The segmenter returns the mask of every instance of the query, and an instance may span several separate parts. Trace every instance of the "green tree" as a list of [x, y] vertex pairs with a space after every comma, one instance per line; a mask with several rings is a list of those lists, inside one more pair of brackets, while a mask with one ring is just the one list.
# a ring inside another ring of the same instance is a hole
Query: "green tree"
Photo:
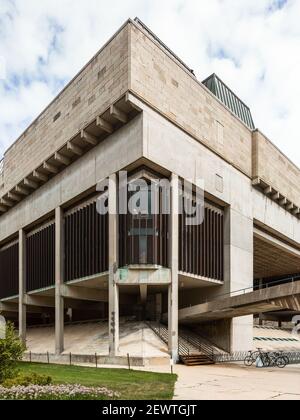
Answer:
[[17, 335], [14, 327], [12, 323], [7, 323], [6, 332], [6, 339], [0, 339], [0, 383], [7, 379], [13, 378], [16, 374], [16, 368], [17, 362], [21, 360], [25, 349], [24, 345]]

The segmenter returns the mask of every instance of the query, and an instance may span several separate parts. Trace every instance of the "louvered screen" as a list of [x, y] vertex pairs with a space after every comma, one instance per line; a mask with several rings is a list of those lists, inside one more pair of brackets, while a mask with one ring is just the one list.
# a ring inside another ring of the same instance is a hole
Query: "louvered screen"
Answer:
[[46, 288], [55, 284], [55, 226], [54, 223], [32, 234], [29, 234], [26, 239], [26, 288], [27, 292]]
[[204, 211], [204, 220], [202, 224], [191, 226], [186, 225], [186, 215], [182, 213], [179, 217], [179, 269], [180, 271], [222, 281], [224, 277], [224, 235], [223, 231], [224, 227], [224, 217], [222, 213], [207, 206]]
[[73, 212], [65, 218], [65, 281], [69, 281], [90, 276], [108, 271], [108, 215], [99, 215], [96, 209], [96, 204], [95, 202]]
[[18, 243], [0, 251], [0, 299], [4, 299], [6, 298], [15, 296], [19, 294], [19, 281], [18, 277], [19, 259], [19, 254]]

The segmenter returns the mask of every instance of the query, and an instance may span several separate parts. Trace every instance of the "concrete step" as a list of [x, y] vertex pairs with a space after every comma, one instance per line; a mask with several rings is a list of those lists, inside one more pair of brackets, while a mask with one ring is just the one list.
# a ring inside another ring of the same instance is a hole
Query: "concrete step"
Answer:
[[207, 356], [205, 355], [191, 355], [189, 356], [180, 356], [180, 360], [186, 365], [189, 366], [206, 365], [210, 365], [214, 364], [214, 361]]

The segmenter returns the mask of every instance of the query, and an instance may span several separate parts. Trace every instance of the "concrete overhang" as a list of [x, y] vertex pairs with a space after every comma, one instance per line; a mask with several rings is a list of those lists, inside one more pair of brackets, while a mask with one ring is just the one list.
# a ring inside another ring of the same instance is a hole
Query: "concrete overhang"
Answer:
[[123, 268], [118, 270], [116, 277], [116, 283], [121, 286], [128, 286], [130, 285], [135, 286], [148, 285], [152, 286], [171, 285], [171, 270], [167, 268], [162, 267], [153, 265], [138, 265], [136, 266], [131, 266]]
[[288, 243], [270, 234], [265, 231], [255, 227], [254, 230], [254, 279], [277, 277], [300, 273], [300, 249], [295, 247]]
[[231, 297], [225, 297], [212, 301], [179, 310], [179, 321], [182, 323], [195, 323], [203, 321], [239, 317], [257, 313], [261, 313], [289, 309], [296, 311], [300, 311], [300, 281], [297, 282], [276, 286]]
[[129, 91], [117, 101], [111, 105], [100, 115], [95, 119], [89, 122], [70, 139], [66, 139], [65, 144], [53, 153], [48, 159], [44, 161], [24, 178], [7, 193], [0, 197], [0, 216], [8, 211], [46, 183], [52, 178], [69, 166], [78, 159], [113, 133], [133, 119], [139, 113], [142, 111], [137, 100]]
[[225, 283], [222, 281], [204, 277], [202, 276], [198, 276], [194, 274], [187, 273], [179, 271], [179, 289], [181, 290], [185, 289], [183, 290], [202, 288], [221, 286]]

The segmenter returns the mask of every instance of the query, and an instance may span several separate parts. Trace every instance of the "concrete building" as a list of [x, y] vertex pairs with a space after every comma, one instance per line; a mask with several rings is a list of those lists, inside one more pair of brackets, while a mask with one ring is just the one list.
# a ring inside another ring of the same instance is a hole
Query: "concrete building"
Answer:
[[[134, 316], [138, 319], [167, 320], [169, 352], [176, 360], [178, 356], [178, 326], [185, 323], [227, 351], [251, 350], [253, 338], [253, 316], [267, 319], [291, 321], [293, 315], [300, 312], [298, 275], [300, 271], [300, 170], [255, 127], [249, 108], [214, 74], [201, 83], [190, 69], [140, 21], [128, 20], [5, 153], [0, 176], [0, 310], [17, 323], [21, 337], [26, 340], [26, 326], [55, 321], [55, 346], [57, 355], [64, 350], [64, 324], [66, 320], [107, 319], [109, 332], [109, 355], [118, 355], [120, 316]], [[158, 194], [159, 214], [120, 215], [120, 171], [127, 171], [131, 180], [144, 180], [149, 184], [165, 178], [171, 181], [170, 216], [161, 212], [162, 192]], [[204, 223], [196, 226], [187, 226], [185, 215], [177, 215], [181, 197], [180, 186], [183, 180], [190, 180], [195, 186], [200, 178], [204, 183]], [[108, 201], [109, 213], [103, 216], [97, 212], [97, 200], [102, 193]], [[99, 191], [99, 184], [109, 178], [106, 189]]]

